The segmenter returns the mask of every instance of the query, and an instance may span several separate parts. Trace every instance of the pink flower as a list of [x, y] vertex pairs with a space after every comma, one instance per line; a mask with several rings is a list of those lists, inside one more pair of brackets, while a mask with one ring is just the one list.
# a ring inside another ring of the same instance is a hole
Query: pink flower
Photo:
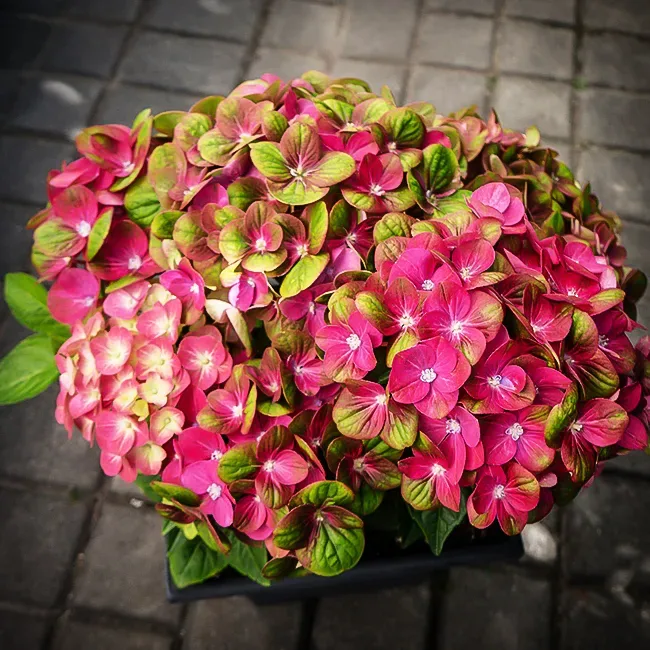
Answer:
[[125, 320], [129, 320], [135, 317], [137, 313], [146, 299], [150, 284], [145, 281], [140, 281], [111, 293], [104, 299], [103, 306], [103, 312], [109, 316]]
[[337, 382], [343, 382], [348, 379], [361, 379], [376, 366], [376, 360], [373, 349], [382, 343], [382, 334], [366, 320], [358, 311], [353, 311], [346, 322], [335, 320], [333, 324], [326, 326], [319, 330], [316, 336], [316, 344], [325, 351], [324, 362], [324, 369], [326, 374]]
[[252, 307], [256, 306], [260, 301], [268, 295], [268, 282], [265, 274], [256, 272], [246, 271], [237, 275], [235, 283], [231, 285], [224, 283], [224, 286], [230, 286], [228, 297], [229, 302], [234, 306], [241, 311], [246, 311]]
[[400, 160], [397, 156], [391, 153], [379, 155], [369, 153], [364, 156], [355, 173], [349, 178], [342, 190], [345, 199], [352, 205], [356, 206], [363, 200], [365, 210], [370, 213], [387, 212], [394, 208], [392, 191], [397, 189], [401, 185], [404, 174]]
[[211, 328], [205, 335], [189, 335], [182, 339], [178, 349], [178, 357], [182, 366], [189, 372], [192, 383], [202, 390], [206, 390], [215, 384], [224, 382], [230, 375], [232, 367], [232, 358], [223, 345], [220, 332], [215, 328]]
[[101, 333], [90, 342], [91, 351], [95, 359], [97, 370], [101, 375], [115, 375], [123, 368], [128, 361], [131, 354], [133, 339], [132, 333], [121, 327], [113, 327], [109, 332]]
[[475, 490], [470, 496], [467, 506], [470, 522], [477, 528], [486, 528], [497, 519], [502, 530], [509, 535], [516, 535], [524, 528], [528, 519], [528, 513], [536, 507], [539, 501], [541, 487], [533, 475], [519, 464], [513, 462], [508, 465], [505, 472], [501, 467], [491, 466], [486, 467], [480, 474]]
[[[455, 266], [462, 281], [467, 289], [471, 289], [491, 284], [496, 280], [488, 274], [483, 273], [491, 267], [495, 259], [495, 251], [488, 241], [481, 239], [473, 239], [460, 244], [452, 253], [452, 261]], [[502, 279], [500, 275], [498, 279]]]
[[181, 481], [184, 486], [190, 489], [203, 498], [200, 508], [205, 513], [213, 517], [218, 525], [224, 527], [229, 527], [233, 521], [234, 505], [235, 500], [231, 495], [226, 484], [218, 478], [217, 472], [218, 462], [209, 460], [192, 463], [181, 473]]
[[114, 476], [122, 473], [125, 462], [124, 458], [134, 446], [138, 446], [147, 442], [147, 425], [143, 422], [139, 422], [127, 415], [111, 411], [101, 411], [95, 420], [96, 440], [101, 451], [100, 458], [100, 463], [103, 470], [108, 476]]
[[179, 332], [182, 309], [182, 303], [177, 299], [167, 301], [164, 305], [158, 302], [152, 307], [141, 314], [138, 319], [136, 325], [138, 332], [149, 340], [153, 340], [163, 337], [173, 344], [177, 340]]
[[458, 402], [459, 390], [468, 378], [471, 371], [470, 366], [464, 356], [441, 337], [437, 337], [398, 353], [394, 360], [387, 387], [395, 400], [401, 403], [414, 404], [417, 410], [432, 418], [444, 418]]
[[52, 206], [54, 216], [60, 220], [62, 228], [71, 232], [72, 239], [67, 244], [66, 253], [71, 256], [75, 255], [84, 249], [92, 228], [98, 217], [98, 204], [94, 193], [82, 185], [74, 185], [57, 194], [53, 199]]
[[468, 205], [479, 218], [488, 217], [495, 218], [505, 226], [515, 226], [522, 220], [525, 214], [524, 206], [522, 200], [510, 194], [517, 192], [513, 187], [511, 191], [508, 185], [498, 182], [492, 182], [484, 185], [474, 191], [468, 201]]
[[160, 283], [174, 295], [181, 300], [186, 313], [185, 321], [188, 325], [197, 321], [200, 316], [205, 306], [205, 301], [204, 282], [202, 276], [193, 269], [191, 263], [185, 258], [181, 260], [177, 270], [166, 271], [160, 277]]
[[201, 461], [209, 460], [218, 462], [226, 451], [227, 447], [222, 437], [218, 434], [207, 431], [199, 427], [192, 427], [181, 432], [176, 440], [175, 445], [177, 451], [186, 466]]
[[325, 374], [324, 364], [317, 355], [315, 349], [303, 347], [294, 351], [287, 359], [287, 366], [293, 374], [294, 381], [298, 390], [304, 395], [311, 396], [316, 395], [322, 387], [332, 382]]
[[48, 294], [48, 307], [54, 318], [63, 323], [72, 325], [76, 322], [84, 319], [95, 308], [99, 294], [100, 286], [99, 282], [93, 274], [83, 269], [72, 268], [62, 270]]
[[279, 308], [281, 313], [292, 321], [296, 321], [305, 318], [305, 326], [310, 336], [315, 337], [319, 329], [325, 326], [325, 319], [326, 305], [315, 302], [315, 298], [319, 295], [318, 288], [310, 288], [302, 291], [293, 297], [284, 299], [279, 302]]
[[238, 366], [226, 383], [223, 389], [214, 390], [207, 397], [208, 404], [199, 413], [197, 417], [198, 424], [206, 430], [224, 435], [228, 435], [238, 432], [247, 433], [250, 429], [255, 411], [255, 402], [257, 394], [255, 385], [251, 385], [251, 381], [243, 372], [242, 366]]
[[419, 291], [430, 292], [436, 288], [444, 281], [460, 285], [460, 280], [455, 272], [449, 265], [444, 263], [429, 250], [421, 248], [408, 248], [398, 259], [392, 267], [388, 279], [389, 284], [399, 277], [404, 277], [411, 281]]

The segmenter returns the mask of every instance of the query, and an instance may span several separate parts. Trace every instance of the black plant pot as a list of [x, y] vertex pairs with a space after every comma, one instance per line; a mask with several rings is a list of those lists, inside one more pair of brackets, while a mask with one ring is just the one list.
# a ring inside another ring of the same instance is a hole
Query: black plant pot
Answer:
[[460, 565], [480, 565], [498, 561], [515, 561], [523, 555], [523, 547], [520, 536], [508, 537], [500, 533], [472, 540], [465, 544], [452, 545], [439, 556], [435, 556], [424, 544], [418, 545], [402, 553], [388, 556], [364, 556], [356, 567], [338, 576], [326, 578], [312, 575], [281, 580], [267, 587], [258, 584], [236, 573], [226, 571], [222, 574], [203, 583], [180, 589], [174, 585], [167, 565], [166, 576], [167, 597], [171, 603], [180, 603], [239, 595], [248, 597], [257, 604], [267, 604], [379, 589], [420, 583], [428, 579], [431, 573]]

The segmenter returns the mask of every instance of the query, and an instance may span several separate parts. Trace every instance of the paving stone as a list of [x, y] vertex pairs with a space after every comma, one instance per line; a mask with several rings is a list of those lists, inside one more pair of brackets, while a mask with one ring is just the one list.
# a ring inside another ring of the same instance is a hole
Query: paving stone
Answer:
[[48, 623], [47, 619], [41, 617], [37, 617], [11, 611], [0, 610], [0, 648], [7, 650], [40, 650], [47, 631]]
[[[627, 264], [643, 270], [650, 276], [650, 259], [647, 252], [647, 242], [650, 241], [650, 226], [643, 224], [635, 223], [624, 218], [621, 235], [622, 241], [627, 250]], [[633, 456], [629, 456], [625, 458], [630, 458]]]
[[35, 14], [45, 16], [56, 16], [61, 14], [67, 0], [3, 0], [2, 9], [12, 11], [18, 11], [22, 13]]
[[12, 68], [16, 69], [28, 67], [35, 61], [52, 28], [48, 23], [10, 15], [3, 15], [0, 21], [0, 67], [4, 69]]
[[441, 643], [437, 646], [445, 650], [465, 650], [476, 647], [485, 650], [545, 650], [549, 645], [551, 606], [551, 591], [548, 582], [513, 573], [500, 573], [483, 570], [460, 568], [451, 571], [449, 585], [442, 612]]
[[650, 175], [650, 157], [621, 151], [608, 150], [596, 147], [591, 147], [581, 152], [578, 173], [581, 180], [591, 182], [596, 193], [605, 207], [626, 216], [633, 216], [650, 223], [650, 215], [646, 209], [650, 200], [650, 185], [646, 182]]
[[4, 116], [9, 113], [12, 108], [18, 93], [22, 80], [20, 75], [16, 72], [12, 71], [0, 70], [0, 116]]
[[186, 625], [184, 650], [242, 650], [293, 650], [297, 645], [301, 613], [300, 603], [259, 606], [243, 596], [208, 601], [200, 601], [191, 606]]
[[499, 36], [497, 51], [497, 59], [500, 71], [540, 75], [562, 79], [569, 79], [572, 75], [572, 66], [574, 35], [572, 30], [525, 21], [507, 20], [502, 28], [502, 32]]
[[62, 641], [58, 646], [59, 650], [86, 650], [92, 648], [92, 650], [114, 650], [118, 648], [122, 650], [170, 650], [172, 643], [172, 639], [156, 634], [129, 630], [111, 629], [78, 622], [71, 622], [67, 626], [62, 636]]
[[615, 648], [635, 648], [648, 647], [650, 643], [650, 602], [643, 603], [641, 607], [623, 603], [618, 599], [587, 590], [571, 589], [565, 595], [563, 607], [562, 628], [562, 650], [611, 650]]
[[362, 79], [369, 83], [372, 89], [378, 93], [383, 85], [388, 85], [398, 99], [403, 89], [404, 68], [398, 65], [366, 62], [349, 59], [340, 59], [335, 63], [331, 73], [331, 77], [354, 77]]
[[76, 430], [70, 440], [64, 428], [56, 423], [54, 416], [56, 398], [59, 392], [58, 381], [46, 391], [32, 400], [3, 409], [2, 426], [7, 434], [0, 436], [0, 475], [7, 477], [16, 477], [90, 489], [96, 484], [99, 473], [99, 461], [97, 447], [91, 447]]
[[506, 0], [505, 9], [506, 15], [532, 19], [536, 19], [573, 24], [575, 21], [575, 8], [576, 0]]
[[258, 48], [256, 52], [255, 57], [245, 76], [249, 79], [256, 78], [265, 73], [272, 73], [277, 75], [286, 81], [299, 77], [306, 71], [311, 70], [317, 70], [324, 71], [326, 68], [325, 60], [321, 57], [315, 56], [308, 56], [286, 51], [263, 48]]
[[417, 62], [426, 63], [443, 63], [480, 69], [487, 69], [490, 64], [490, 49], [493, 26], [493, 21], [486, 18], [440, 14], [430, 14], [425, 16], [421, 22], [418, 32], [418, 42], [415, 55]]
[[158, 33], [140, 32], [123, 59], [120, 69], [120, 75], [124, 80], [145, 83], [160, 83], [171, 88], [214, 94], [219, 93], [228, 93], [236, 83], [241, 62], [245, 49], [242, 45], [202, 39], [195, 39]]
[[86, 24], [60, 24], [55, 27], [43, 50], [41, 67], [48, 71], [77, 73], [105, 77], [109, 76], [118, 57], [122, 43], [128, 31], [127, 26], [110, 26]]
[[95, 102], [102, 87], [102, 82], [78, 77], [71, 78], [48, 75], [42, 78], [32, 78], [25, 81], [19, 93], [10, 121], [11, 125], [64, 136], [71, 140], [86, 126]]
[[584, 69], [583, 73], [586, 82], [643, 91], [650, 90], [650, 48], [647, 42], [636, 37], [616, 34], [586, 34], [583, 47]]
[[91, 18], [103, 20], [124, 21], [130, 22], [135, 18], [139, 10], [141, 4], [141, 0], [111, 0], [108, 2], [105, 0], [68, 0], [69, 4], [68, 11], [69, 15], [76, 17]]
[[248, 42], [253, 33], [262, 4], [261, 0], [184, 0], [181, 6], [177, 0], [154, 0], [153, 4], [144, 16], [144, 24], [160, 28], [169, 28], [202, 35], [224, 37], [244, 42]]
[[67, 571], [73, 560], [77, 542], [86, 513], [86, 504], [65, 499], [52, 497], [45, 493], [34, 494], [25, 492], [2, 490], [0, 494], [0, 510], [3, 514], [3, 521], [0, 530], [0, 577], [0, 600], [18, 600], [28, 603], [47, 607], [53, 605], [63, 584]]
[[72, 150], [69, 145], [44, 141], [25, 136], [11, 136], [7, 135], [0, 138], [0, 168], [3, 172], [3, 182], [0, 192], [5, 198], [40, 202], [46, 200], [46, 175], [52, 168], [59, 168], [63, 159], [72, 160]]
[[3, 236], [0, 240], [0, 276], [11, 271], [27, 270], [31, 267], [30, 258], [30, 253], [33, 237], [33, 233], [26, 228], [27, 220], [37, 211], [33, 208], [23, 205], [0, 202], [0, 213], [2, 214]]
[[424, 66], [417, 66], [410, 80], [407, 98], [408, 101], [429, 101], [433, 103], [439, 113], [446, 114], [474, 104], [478, 105], [480, 110], [484, 110], [486, 91], [486, 81], [484, 75], [472, 72], [447, 70]]
[[570, 86], [559, 82], [512, 78], [500, 78], [497, 83], [494, 102], [497, 111], [504, 125], [510, 128], [523, 130], [531, 125], [536, 125], [540, 130], [543, 137], [558, 138], [568, 138], [570, 134]]
[[[614, 469], [620, 472], [623, 472], [650, 477], [650, 456], [640, 451], [636, 451], [626, 455], [618, 457], [608, 461], [605, 465], [605, 472], [609, 469]], [[645, 239], [640, 240], [640, 246], [644, 244], [647, 248], [647, 243], [650, 239], [650, 230], [645, 230], [642, 234]], [[650, 273], [647, 255], [643, 267], [637, 266], [637, 268], [643, 268], [646, 274]], [[647, 324], [647, 320], [643, 324]]]
[[411, 39], [417, 16], [417, 0], [402, 0], [398, 3], [391, 0], [376, 0], [372, 3], [365, 0], [348, 0], [349, 14], [348, 27], [343, 49], [343, 55], [363, 58], [406, 59], [411, 45]]
[[130, 125], [138, 113], [145, 108], [151, 108], [154, 115], [167, 110], [186, 110], [202, 96], [200, 95], [193, 95], [120, 84], [110, 89], [103, 98], [96, 117], [98, 123], [121, 123]]
[[650, 34], [650, 4], [645, 0], [617, 0], [613, 2], [609, 0], [591, 0], [585, 3], [583, 22], [587, 27], [601, 29], [609, 29], [642, 34]]
[[[112, 478], [110, 484], [110, 490], [115, 494], [135, 499], [139, 502], [144, 502], [149, 500], [140, 489], [135, 482], [130, 483], [117, 476]], [[135, 502], [130, 504], [134, 507], [136, 507]]]
[[568, 508], [567, 529], [565, 547], [566, 567], [571, 574], [601, 576], [615, 582], [625, 573], [629, 582], [648, 584], [650, 580], [650, 526], [647, 514], [650, 509], [650, 485], [639, 481], [631, 482], [621, 478], [603, 476], [587, 489], [583, 490]]
[[137, 510], [131, 507], [105, 503], [101, 516], [85, 554], [84, 565], [75, 590], [75, 603], [169, 623], [179, 619], [180, 607], [166, 603], [164, 585], [164, 547], [161, 532], [161, 519], [152, 509]]
[[344, 595], [322, 599], [319, 604], [313, 632], [313, 650], [356, 650], [360, 648], [373, 648], [373, 650], [387, 650], [395, 648], [402, 650], [418, 650], [424, 646], [428, 614], [429, 590], [427, 586], [422, 585], [403, 588], [386, 589], [364, 594]]
[[288, 47], [305, 52], [318, 53], [324, 53], [331, 50], [336, 37], [340, 18], [340, 9], [334, 6], [302, 3], [294, 0], [281, 0], [274, 5], [263, 32], [261, 42], [263, 46]]
[[491, 15], [495, 13], [496, 4], [497, 0], [426, 0], [425, 7], [428, 10], [450, 10], [464, 12], [470, 12], [485, 15]]

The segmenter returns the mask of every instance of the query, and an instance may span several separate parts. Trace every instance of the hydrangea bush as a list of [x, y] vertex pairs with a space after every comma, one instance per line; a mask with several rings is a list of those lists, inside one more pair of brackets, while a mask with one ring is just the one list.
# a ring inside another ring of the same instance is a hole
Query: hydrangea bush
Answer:
[[523, 134], [503, 128], [494, 113], [484, 122], [472, 108], [444, 117], [423, 101], [399, 108], [387, 87], [378, 96], [360, 79], [331, 79], [312, 71], [287, 84], [270, 74], [238, 86], [228, 97], [208, 96], [186, 112], [139, 113], [131, 128], [115, 124], [86, 128], [77, 138], [78, 159], [48, 174], [49, 205], [28, 223], [34, 232], [33, 264], [50, 292], [26, 274], [9, 274], [5, 284], [7, 301], [16, 318], [36, 332], [13, 350], [0, 365], [0, 400], [7, 404], [33, 396], [59, 377], [56, 420], [99, 448], [102, 471], [141, 484], [162, 514], [172, 576], [179, 587], [202, 581], [230, 567], [262, 583], [306, 572], [331, 577], [353, 567], [381, 534], [401, 549], [426, 542], [438, 554], [451, 531], [459, 544], [485, 535], [486, 527], [514, 536], [589, 485], [609, 458], [648, 447], [649, 341], [643, 338], [635, 348], [627, 335], [637, 327], [634, 304], [646, 288], [643, 274], [627, 266], [618, 235], [620, 223], [548, 148], [540, 147], [536, 128]]

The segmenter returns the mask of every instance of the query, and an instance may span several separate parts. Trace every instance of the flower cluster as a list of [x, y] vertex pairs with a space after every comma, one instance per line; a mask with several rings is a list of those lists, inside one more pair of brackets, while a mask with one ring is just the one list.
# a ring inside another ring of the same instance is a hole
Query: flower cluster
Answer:
[[[301, 571], [332, 576], [356, 565], [364, 550], [364, 520], [401, 507], [411, 528], [393, 517], [394, 537], [410, 540], [446, 536], [420, 513], [446, 508], [457, 525], [467, 520], [476, 530], [498, 525], [511, 536], [577, 495], [613, 456], [648, 447], [650, 342], [644, 338], [635, 350], [627, 334], [637, 327], [634, 304], [646, 288], [643, 274], [626, 266], [616, 214], [603, 210], [588, 186], [582, 187], [553, 151], [540, 146], [535, 128], [521, 134], [503, 128], [493, 113], [486, 123], [471, 108], [445, 117], [423, 101], [399, 107], [387, 87], [377, 96], [359, 79], [332, 80], [314, 71], [287, 84], [270, 75], [240, 85], [228, 97], [208, 96], [186, 112], [140, 113], [131, 128], [112, 124], [85, 129], [76, 141], [81, 158], [48, 175], [49, 206], [33, 218], [33, 262], [41, 277], [54, 282], [47, 301], [53, 316], [73, 329], [55, 356], [61, 380], [56, 419], [99, 447], [104, 473], [130, 480], [149, 475], [168, 534], [170, 566], [180, 585], [203, 580], [238, 561], [232, 545], [248, 544], [261, 560], [254, 578], [263, 581]], [[206, 559], [200, 572], [188, 578], [187, 545], [199, 545]]]

